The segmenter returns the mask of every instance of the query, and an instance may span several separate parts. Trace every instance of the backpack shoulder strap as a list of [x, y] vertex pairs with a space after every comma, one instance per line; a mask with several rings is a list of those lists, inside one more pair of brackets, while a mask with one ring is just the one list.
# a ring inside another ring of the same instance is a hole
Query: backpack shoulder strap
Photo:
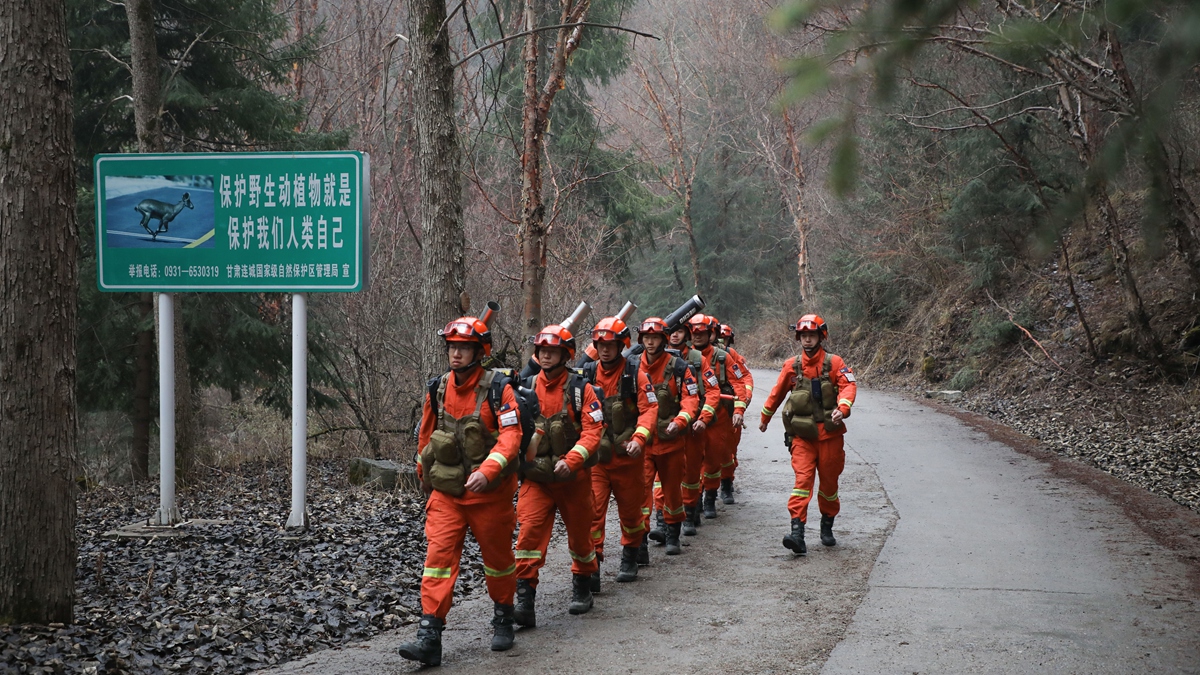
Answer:
[[[488, 371], [480, 378], [479, 389], [484, 392], [494, 415], [503, 407], [503, 391], [505, 386], [511, 384], [513, 371], [504, 369], [494, 369]], [[477, 403], [477, 414], [482, 406], [482, 397]]]
[[638, 377], [640, 356], [633, 358], [627, 358], [620, 382], [619, 392], [622, 398], [627, 401], [632, 401], [636, 407], [638, 387]]
[[433, 415], [437, 418], [439, 427], [441, 420], [441, 413], [443, 406], [445, 391], [445, 387], [443, 383], [448, 374], [441, 376], [435, 377], [428, 380], [426, 387]]

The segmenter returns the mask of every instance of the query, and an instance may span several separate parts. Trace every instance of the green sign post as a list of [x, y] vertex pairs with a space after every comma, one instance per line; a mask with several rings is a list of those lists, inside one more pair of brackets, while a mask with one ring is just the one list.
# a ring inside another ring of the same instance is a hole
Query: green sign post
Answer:
[[158, 291], [160, 402], [160, 508], [152, 524], [175, 527], [181, 520], [175, 501], [174, 301], [173, 292], [287, 292], [292, 294], [292, 508], [286, 526], [307, 528], [306, 495], [307, 387], [307, 292], [351, 292], [364, 290], [368, 273], [369, 157], [357, 152], [315, 152], [307, 153], [240, 153], [99, 155], [95, 157], [98, 285], [103, 292]]
[[369, 157], [357, 152], [312, 152], [304, 153], [243, 153], [99, 155], [95, 157], [98, 284], [101, 291], [278, 292], [361, 291], [367, 276], [369, 205]]

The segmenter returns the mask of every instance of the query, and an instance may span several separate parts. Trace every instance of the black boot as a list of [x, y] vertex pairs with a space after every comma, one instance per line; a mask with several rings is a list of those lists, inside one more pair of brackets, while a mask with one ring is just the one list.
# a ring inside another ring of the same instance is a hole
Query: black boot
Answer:
[[666, 539], [666, 525], [662, 510], [657, 510], [656, 515], [656, 527], [647, 534], [648, 538], [653, 541], [660, 544], [664, 543]]
[[717, 490], [708, 490], [706, 489], [703, 494], [703, 514], [705, 519], [712, 519], [717, 517], [716, 504]]
[[441, 635], [444, 625], [443, 621], [432, 615], [423, 615], [419, 623], [416, 640], [400, 645], [398, 652], [403, 658], [416, 661], [428, 666], [440, 666], [442, 652]]
[[682, 523], [682, 534], [685, 536], [695, 536], [697, 533], [696, 527], [694, 521], [698, 510], [698, 506], [685, 506], [685, 517]]
[[680, 543], [680, 535], [682, 523], [667, 524], [666, 555], [677, 555], [682, 553], [682, 549]]
[[639, 552], [639, 547], [625, 546], [622, 550], [622, 554], [616, 579], [619, 582], [630, 582], [636, 580], [638, 568], [637, 559]]
[[516, 601], [513, 616], [515, 623], [520, 626], [530, 628], [536, 627], [535, 601], [536, 589], [528, 579], [517, 579]]
[[491, 651], [506, 651], [514, 647], [514, 609], [513, 605], [494, 603], [494, 617], [492, 621], [494, 633], [491, 645]]
[[801, 556], [806, 555], [806, 546], [804, 540], [804, 533], [805, 523], [798, 518], [791, 519], [791, 532], [783, 538], [782, 544], [796, 555]]
[[822, 515], [820, 525], [820, 537], [822, 544], [828, 547], [835, 546], [837, 542], [832, 532], [832, 527], [835, 517]]
[[648, 537], [643, 537], [638, 549], [636, 561], [639, 566], [647, 566], [650, 564], [650, 560], [648, 548]]
[[699, 502], [695, 505], [692, 519], [692, 523], [694, 527], [699, 528], [703, 523], [702, 513], [703, 509], [702, 507], [702, 503]]
[[601, 576], [599, 570], [598, 570], [589, 577], [589, 589], [591, 593], [598, 594], [601, 590]]
[[733, 478], [725, 478], [721, 480], [720, 489], [720, 496], [724, 504], [730, 505], [735, 503], [735, 500], [733, 490]]
[[576, 615], [586, 613], [592, 608], [594, 603], [591, 591], [591, 581], [589, 575], [573, 575], [572, 592], [572, 598], [569, 607], [569, 614]]

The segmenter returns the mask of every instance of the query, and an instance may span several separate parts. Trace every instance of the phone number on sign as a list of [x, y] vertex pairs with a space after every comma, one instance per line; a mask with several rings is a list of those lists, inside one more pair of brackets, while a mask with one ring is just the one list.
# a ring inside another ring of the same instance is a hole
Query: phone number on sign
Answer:
[[177, 277], [186, 276], [194, 278], [216, 278], [220, 276], [220, 266], [189, 266], [185, 267], [167, 265], [163, 274], [167, 277]]

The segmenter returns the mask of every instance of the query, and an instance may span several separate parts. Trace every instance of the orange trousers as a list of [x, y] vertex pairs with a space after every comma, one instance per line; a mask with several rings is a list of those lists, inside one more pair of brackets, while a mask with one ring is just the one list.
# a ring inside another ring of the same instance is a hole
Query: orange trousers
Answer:
[[669, 524], [682, 522], [684, 518], [684, 511], [682, 489], [682, 481], [684, 472], [685, 446], [680, 444], [676, 448], [664, 453], [648, 456], [645, 464], [646, 502], [647, 509], [655, 505], [663, 511], [665, 521]]
[[466, 532], [470, 529], [480, 546], [489, 596], [494, 602], [512, 605], [516, 584], [516, 568], [512, 544], [515, 516], [511, 503], [511, 492], [492, 500], [462, 503], [436, 490], [427, 499], [425, 531], [427, 540], [427, 551], [421, 587], [422, 614], [432, 614], [444, 621], [452, 605], [453, 591], [458, 574]]
[[728, 466], [722, 468], [722, 479], [733, 479], [735, 476], [735, 471], [739, 464], [737, 457], [738, 450], [741, 441], [743, 428], [741, 425], [734, 428], [734, 441], [732, 459]]
[[839, 513], [840, 503], [838, 496], [838, 479], [845, 466], [844, 436], [840, 434], [823, 440], [809, 440], [793, 438], [791, 453], [792, 466], [795, 474], [795, 486], [788, 501], [788, 508], [791, 518], [798, 518], [805, 522], [814, 484], [814, 477], [819, 477], [818, 506], [821, 514], [832, 517]]
[[647, 527], [648, 510], [645, 506], [644, 454], [637, 458], [615, 457], [610, 464], [600, 464], [592, 468], [592, 488], [594, 512], [591, 530], [591, 538], [598, 557], [602, 561], [604, 556], [605, 528], [610, 495], [615, 496], [622, 533], [620, 540], [622, 546], [640, 546]]
[[682, 484], [683, 501], [686, 506], [696, 506], [700, 500], [702, 483], [701, 479], [706, 443], [707, 431], [699, 433], [689, 431], [686, 437], [684, 461], [684, 474]]
[[706, 430], [706, 442], [703, 463], [703, 486], [705, 490], [716, 490], [719, 486], [724, 471], [733, 469], [734, 463], [733, 455], [736, 444], [736, 437], [730, 414], [723, 409], [718, 411], [712, 423]]
[[517, 569], [517, 578], [531, 580], [536, 588], [539, 570], [543, 565], [553, 529], [555, 512], [559, 513], [566, 528], [572, 573], [579, 575], [590, 575], [598, 569], [595, 550], [590, 537], [593, 510], [590, 469], [583, 469], [572, 481], [559, 483], [541, 483], [527, 479], [519, 488], [516, 515], [519, 526], [515, 554]]

